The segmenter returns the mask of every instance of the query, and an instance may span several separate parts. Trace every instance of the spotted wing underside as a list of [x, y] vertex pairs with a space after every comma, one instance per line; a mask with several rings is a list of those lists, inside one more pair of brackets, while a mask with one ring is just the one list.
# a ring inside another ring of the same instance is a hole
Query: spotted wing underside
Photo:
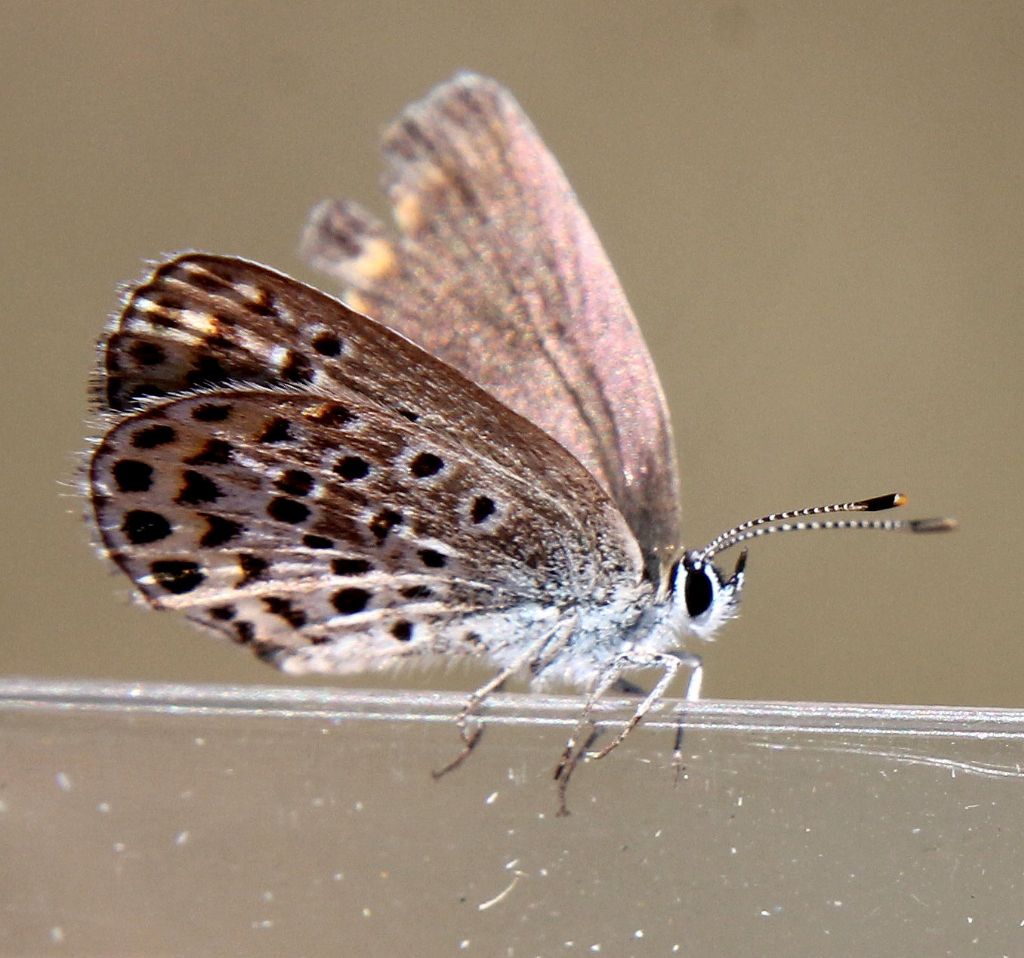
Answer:
[[641, 595], [640, 551], [617, 509], [577, 461], [547, 435], [415, 345], [321, 293], [262, 267], [232, 259], [191, 254], [163, 265], [130, 294], [108, 341], [107, 406], [122, 408], [89, 463], [90, 494], [103, 546], [154, 607], [179, 610], [293, 671], [358, 672], [424, 652], [486, 654], [501, 661], [507, 642], [519, 642], [584, 600], [610, 592]]

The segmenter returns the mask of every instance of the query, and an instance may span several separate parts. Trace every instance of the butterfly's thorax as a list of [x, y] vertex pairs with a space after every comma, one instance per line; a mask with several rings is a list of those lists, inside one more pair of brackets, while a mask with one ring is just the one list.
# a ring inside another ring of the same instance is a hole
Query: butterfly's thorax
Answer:
[[594, 594], [593, 599], [563, 610], [562, 619], [571, 629], [563, 649], [540, 671], [533, 676], [535, 684], [542, 686], [560, 684], [587, 686], [618, 657], [629, 653], [652, 654], [679, 647], [687, 633], [687, 615], [674, 593], [655, 589], [646, 576], [612, 583], [606, 591]]

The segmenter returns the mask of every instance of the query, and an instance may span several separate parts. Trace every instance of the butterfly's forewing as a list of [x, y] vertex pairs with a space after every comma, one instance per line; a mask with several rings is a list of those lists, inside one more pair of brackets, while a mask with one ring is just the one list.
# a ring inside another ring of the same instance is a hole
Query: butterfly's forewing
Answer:
[[392, 240], [381, 225], [354, 204], [327, 202], [315, 211], [304, 242], [310, 259], [345, 282], [351, 304], [412, 338], [536, 424], [570, 450], [614, 498], [638, 538], [652, 572], [660, 550], [678, 544], [677, 473], [668, 417], [656, 373], [624, 294], [595, 233], [558, 164], [512, 96], [491, 80], [463, 73], [404, 111], [384, 136], [385, 182], [400, 234]]
[[[425, 651], [492, 655], [497, 660], [570, 609], [616, 596], [639, 613], [647, 592], [639, 549], [617, 508], [575, 459], [546, 434], [411, 342], [316, 291], [260, 266], [229, 258], [190, 255], [163, 265], [129, 297], [107, 348], [110, 405], [129, 406], [106, 435], [90, 461], [90, 495], [104, 547], [156, 608], [175, 608], [293, 670], [360, 671]], [[180, 397], [142, 400], [140, 393], [186, 389], [200, 370], [217, 384]], [[244, 379], [297, 383], [271, 388], [237, 384]]]

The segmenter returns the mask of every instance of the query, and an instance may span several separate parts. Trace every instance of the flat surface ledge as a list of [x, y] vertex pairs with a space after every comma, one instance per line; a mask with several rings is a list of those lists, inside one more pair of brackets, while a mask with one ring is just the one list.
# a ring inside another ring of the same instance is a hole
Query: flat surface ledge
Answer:
[[[465, 703], [467, 693], [322, 688], [39, 680], [11, 678], [0, 680], [0, 714], [16, 710], [166, 713], [170, 715], [207, 715], [374, 720], [390, 722], [451, 722]], [[943, 737], [1024, 739], [1024, 709], [827, 703], [705, 700], [686, 706], [686, 727], [770, 733], [812, 732], [841, 734], [937, 736]], [[572, 726], [579, 717], [582, 696], [501, 693], [491, 697], [482, 711], [488, 722], [501, 724]], [[595, 713], [609, 722], [630, 715], [634, 704], [626, 697], [608, 697], [599, 703]], [[680, 700], [668, 699], [644, 723], [650, 728], [673, 727]]]

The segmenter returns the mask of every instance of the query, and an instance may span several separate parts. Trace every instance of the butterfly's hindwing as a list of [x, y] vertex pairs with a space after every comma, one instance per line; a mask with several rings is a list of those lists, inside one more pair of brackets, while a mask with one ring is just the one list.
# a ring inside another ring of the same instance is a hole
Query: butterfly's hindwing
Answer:
[[[253, 264], [192, 255], [161, 267], [129, 302], [128, 316], [135, 316], [138, 297], [163, 305], [145, 309], [148, 328], [122, 322], [114, 339], [121, 357], [137, 355], [136, 342], [171, 341], [190, 359], [168, 367], [160, 388], [181, 389], [183, 372], [204, 355], [203, 338], [216, 335], [225, 379], [233, 383], [249, 365], [309, 361], [305, 384], [272, 388], [223, 384], [165, 400], [137, 398], [142, 377], [124, 376], [118, 396], [132, 408], [107, 435], [92, 459], [90, 479], [97, 524], [106, 549], [156, 608], [175, 608], [292, 670], [360, 671], [427, 651], [502, 656], [505, 642], [518, 643], [533, 626], [542, 630], [581, 600], [599, 602], [611, 592], [640, 601], [647, 591], [636, 544], [613, 504], [573, 457], [537, 429], [413, 344], [307, 287]], [[259, 323], [246, 323], [250, 302], [262, 303]], [[309, 345], [328, 331], [332, 339], [328, 350]]]
[[315, 211], [304, 241], [309, 258], [348, 286], [347, 301], [413, 339], [550, 434], [575, 455], [616, 501], [640, 542], [652, 574], [662, 550], [678, 545], [678, 492], [674, 449], [660, 383], [626, 298], [595, 233], [557, 163], [515, 100], [495, 82], [464, 73], [407, 109], [385, 134], [386, 186], [399, 232], [396, 238], [354, 203], [324, 203]]

